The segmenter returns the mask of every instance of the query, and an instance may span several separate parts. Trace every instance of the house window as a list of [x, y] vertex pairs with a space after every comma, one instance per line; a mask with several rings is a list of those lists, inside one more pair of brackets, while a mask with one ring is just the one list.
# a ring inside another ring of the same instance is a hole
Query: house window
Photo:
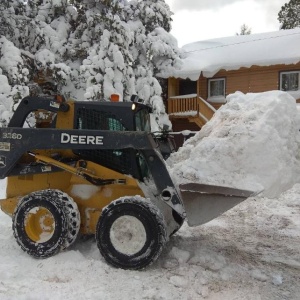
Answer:
[[212, 102], [225, 102], [225, 78], [220, 78], [216, 79], [209, 79], [208, 82], [208, 100], [210, 100]]
[[280, 90], [285, 91], [298, 91], [300, 86], [300, 81], [299, 83], [300, 75], [300, 71], [292, 71], [290, 72], [281, 72], [280, 75]]

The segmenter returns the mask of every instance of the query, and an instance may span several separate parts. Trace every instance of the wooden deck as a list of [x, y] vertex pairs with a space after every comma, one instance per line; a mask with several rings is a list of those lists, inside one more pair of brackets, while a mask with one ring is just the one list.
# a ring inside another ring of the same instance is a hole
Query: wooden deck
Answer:
[[203, 99], [195, 94], [190, 95], [185, 95], [168, 98], [168, 112], [170, 119], [185, 118], [192, 122], [196, 123], [200, 128], [208, 121], [212, 118], [216, 110], [216, 109]]

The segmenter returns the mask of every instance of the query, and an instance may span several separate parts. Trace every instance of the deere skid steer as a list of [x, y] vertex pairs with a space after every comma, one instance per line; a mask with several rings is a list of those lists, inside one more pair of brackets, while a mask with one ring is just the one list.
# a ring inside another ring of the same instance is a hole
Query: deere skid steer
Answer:
[[[196, 226], [209, 221], [253, 194], [249, 191], [191, 183], [175, 187], [166, 167], [164, 159], [173, 151], [173, 144], [167, 135], [157, 137], [150, 132], [150, 108], [139, 102], [110, 102], [62, 101], [58, 99], [43, 97], [26, 97], [20, 103], [7, 128], [0, 128], [0, 179], [6, 178], [6, 198], [0, 201], [1, 209], [12, 217], [12, 226], [15, 239], [22, 249], [35, 258], [46, 258], [68, 248], [76, 239], [78, 235], [94, 235], [99, 249], [106, 261], [116, 267], [127, 269], [141, 269], [153, 262], [160, 254], [169, 236], [178, 230], [186, 218], [190, 226]], [[27, 125], [34, 124], [34, 128]]]

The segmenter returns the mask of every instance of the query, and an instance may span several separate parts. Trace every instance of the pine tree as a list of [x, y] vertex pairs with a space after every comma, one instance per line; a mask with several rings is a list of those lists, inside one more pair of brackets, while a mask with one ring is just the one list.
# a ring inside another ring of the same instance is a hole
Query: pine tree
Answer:
[[129, 46], [132, 41], [132, 34], [128, 25], [124, 22], [123, 9], [123, 3], [119, 1], [102, 1], [101, 3], [90, 1], [83, 1], [84, 5], [92, 8], [87, 10], [85, 15], [89, 15], [85, 28], [81, 27], [80, 29], [83, 33], [84, 39], [89, 41], [89, 45], [87, 49], [87, 59], [84, 60], [81, 69], [81, 80], [87, 83], [87, 89], [84, 97], [89, 100], [109, 99], [109, 96], [114, 93], [119, 93], [126, 101], [133, 91], [132, 86], [133, 71], [132, 70], [132, 56], [129, 51]]
[[69, 52], [69, 38], [71, 33], [72, 27], [71, 23], [75, 20], [77, 16], [76, 9], [70, 4], [68, 0], [30, 0], [27, 4], [27, 16], [31, 17], [32, 19], [28, 28], [27, 41], [28, 49], [34, 56], [34, 64], [36, 68], [35, 72], [37, 80], [42, 87], [44, 93], [62, 93], [64, 86], [72, 80], [72, 71], [68, 64], [68, 59], [71, 54]]
[[[27, 86], [31, 78], [31, 61], [26, 54], [21, 52], [18, 47], [22, 38], [22, 29], [28, 24], [28, 20], [24, 14], [26, 6], [23, 2], [18, 0], [8, 1], [5, 0], [0, 2], [0, 12], [1, 16], [0, 21], [0, 74], [5, 82], [6, 87], [7, 97], [12, 99], [11, 107], [13, 107], [20, 99], [28, 94], [28, 88]], [[10, 90], [9, 92], [8, 86], [10, 86]], [[6, 79], [3, 78], [4, 75]]]
[[278, 14], [278, 19], [281, 24], [281, 29], [290, 29], [298, 27], [300, 27], [300, 17], [299, 19], [300, 13], [300, 0], [290, 0], [290, 1], [281, 7], [281, 9]]
[[236, 35], [250, 35], [251, 33], [251, 28], [250, 28], [245, 24], [243, 24], [240, 29], [240, 33], [236, 33]]
[[0, 36], [2, 35], [11, 41], [18, 47], [22, 40], [23, 36], [23, 28], [27, 26], [29, 19], [25, 15], [25, 11], [26, 7], [23, 1], [16, 0], [10, 1], [12, 0], [4, 0], [0, 2], [0, 16], [1, 14], [0, 23]]
[[[42, 93], [59, 93], [72, 98], [91, 100], [107, 100], [111, 93], [119, 93], [126, 102], [132, 94], [137, 94], [154, 108], [156, 121], [161, 125], [169, 123], [161, 97], [162, 89], [158, 80], [160, 75], [165, 74], [180, 66], [179, 52], [176, 40], [168, 33], [171, 28], [171, 12], [164, 0], [136, 0], [130, 1], [120, 0], [4, 0], [0, 3], [1, 18], [0, 23], [0, 86], [1, 102], [13, 103], [10, 107], [6, 105], [0, 107], [0, 123], [5, 124], [8, 114], [3, 114], [7, 117], [1, 119], [1, 110], [6, 109], [10, 114], [14, 105], [18, 103], [19, 99], [33, 92]], [[37, 85], [38, 89], [27, 89]], [[15, 54], [9, 58], [9, 53]]]
[[180, 55], [176, 39], [169, 34], [171, 27], [171, 12], [169, 7], [164, 0], [136, 0], [130, 2], [125, 9], [128, 23], [134, 33], [134, 42], [131, 46], [131, 52], [133, 55], [133, 68], [136, 80], [136, 91], [138, 95], [153, 107], [156, 120], [160, 127], [164, 125], [170, 125], [170, 123], [166, 124], [165, 109], [161, 96], [162, 92], [162, 88], [159, 82], [160, 76], [167, 77], [175, 69], [180, 68], [181, 64]]
[[171, 28], [172, 14], [168, 5], [164, 0], [134, 0], [129, 3], [127, 8], [127, 12], [129, 15], [129, 20], [141, 20], [144, 26], [145, 30], [145, 34], [152, 32], [155, 28], [160, 27], [164, 29], [165, 31], [170, 32]]
[[3, 35], [0, 39], [0, 126], [6, 126], [16, 106], [21, 99], [29, 94], [28, 84], [30, 77], [30, 73], [25, 60], [23, 60], [20, 50], [14, 46], [12, 42], [8, 41]]

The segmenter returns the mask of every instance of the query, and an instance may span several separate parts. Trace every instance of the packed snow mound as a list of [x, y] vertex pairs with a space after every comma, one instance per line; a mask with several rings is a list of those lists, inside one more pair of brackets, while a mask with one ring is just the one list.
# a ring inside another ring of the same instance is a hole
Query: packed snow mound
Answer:
[[175, 181], [179, 183], [193, 182], [228, 186], [256, 191], [264, 189], [264, 195], [268, 197], [274, 197], [291, 187], [295, 183], [299, 182], [300, 174], [299, 148], [300, 144], [300, 116], [294, 98], [282, 91], [269, 91], [271, 92], [245, 94], [238, 92], [227, 96], [227, 103], [220, 108], [213, 117], [194, 137], [189, 139], [176, 153], [172, 154], [167, 162]]

